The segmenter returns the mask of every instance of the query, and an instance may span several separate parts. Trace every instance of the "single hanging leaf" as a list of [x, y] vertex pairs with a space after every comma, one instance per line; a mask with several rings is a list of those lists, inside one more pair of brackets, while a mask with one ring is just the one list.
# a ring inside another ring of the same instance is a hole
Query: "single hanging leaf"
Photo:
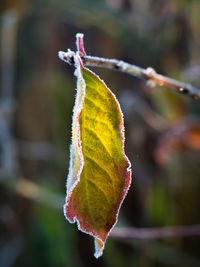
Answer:
[[77, 92], [73, 114], [72, 131], [72, 138], [69, 173], [67, 180], [67, 192], [66, 203], [64, 207], [64, 212], [67, 219], [72, 223], [77, 222], [79, 230], [92, 235], [95, 239], [95, 257], [97, 258], [102, 255], [106, 239], [109, 233], [116, 223], [120, 207], [128, 190], [131, 180], [131, 176], [130, 163], [124, 152], [124, 135], [123, 116], [119, 104], [114, 95], [100, 78], [82, 65], [82, 61], [78, 55], [74, 55], [76, 67], [75, 75], [77, 76]]

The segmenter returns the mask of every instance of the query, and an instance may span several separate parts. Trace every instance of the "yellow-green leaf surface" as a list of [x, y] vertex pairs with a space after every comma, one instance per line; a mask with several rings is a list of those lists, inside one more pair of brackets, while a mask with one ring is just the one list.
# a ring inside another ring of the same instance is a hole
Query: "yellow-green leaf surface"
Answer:
[[72, 224], [77, 221], [78, 229], [91, 235], [95, 238], [95, 258], [101, 256], [107, 236], [117, 221], [117, 219], [120, 207], [129, 187], [131, 180], [131, 176], [130, 163], [124, 152], [124, 130], [122, 113], [118, 102], [113, 94], [99, 77], [83, 66], [80, 58], [75, 55], [76, 64], [77, 88], [77, 92], [73, 116], [72, 129], [72, 140], [70, 160], [70, 167], [67, 182], [67, 195], [64, 210], [66, 217]]

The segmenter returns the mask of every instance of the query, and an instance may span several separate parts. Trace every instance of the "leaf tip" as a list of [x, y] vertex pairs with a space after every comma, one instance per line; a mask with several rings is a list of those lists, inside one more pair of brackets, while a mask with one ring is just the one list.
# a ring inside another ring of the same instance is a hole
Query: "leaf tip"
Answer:
[[103, 242], [99, 239], [95, 238], [94, 242], [95, 244], [95, 251], [94, 256], [97, 260], [100, 256], [102, 256], [105, 244], [105, 242]]

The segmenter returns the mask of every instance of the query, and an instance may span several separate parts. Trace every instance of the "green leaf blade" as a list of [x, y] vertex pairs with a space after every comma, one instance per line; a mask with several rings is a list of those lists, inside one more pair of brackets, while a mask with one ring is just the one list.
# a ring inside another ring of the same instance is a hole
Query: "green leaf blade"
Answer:
[[124, 152], [124, 133], [122, 113], [119, 104], [114, 95], [98, 77], [92, 72], [82, 66], [79, 61], [77, 68], [78, 75], [77, 90], [77, 94], [73, 117], [72, 136], [71, 164], [68, 179], [66, 204], [64, 208], [65, 214], [67, 218], [70, 222], [78, 221], [78, 229], [95, 237], [95, 257], [101, 256], [107, 236], [116, 223], [120, 207], [130, 185], [131, 179], [130, 163]]

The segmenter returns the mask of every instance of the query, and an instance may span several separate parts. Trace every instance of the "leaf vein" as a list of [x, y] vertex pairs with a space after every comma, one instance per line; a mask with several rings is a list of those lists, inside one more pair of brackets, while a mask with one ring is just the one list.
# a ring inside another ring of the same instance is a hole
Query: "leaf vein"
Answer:
[[107, 112], [103, 109], [101, 108], [103, 107], [101, 107], [95, 103], [92, 99], [87, 96], [85, 96], [85, 100], [87, 100], [87, 101], [92, 103], [92, 105], [93, 105], [98, 109], [100, 109], [102, 113], [106, 114], [109, 112]]
[[109, 204], [110, 203], [108, 199], [108, 198], [103, 190], [96, 184], [90, 179], [88, 179], [88, 182], [94, 186], [100, 191], [101, 191], [101, 192], [104, 196], [107, 203]]
[[89, 127], [85, 127], [85, 131], [86, 129], [87, 131], [92, 133], [99, 141], [106, 152], [113, 161], [114, 161], [113, 158], [113, 157], [107, 149], [103, 142], [93, 129], [87, 128]]
[[94, 92], [95, 90], [96, 94], [100, 95], [98, 96], [100, 97], [105, 101], [107, 102], [108, 98], [107, 100], [107, 96], [105, 96], [105, 95], [100, 93], [101, 90], [99, 90], [95, 89], [97, 88], [95, 87], [99, 88], [98, 85], [96, 87], [94, 86], [95, 85], [91, 86], [87, 84], [87, 86], [86, 90], [89, 89], [91, 89], [88, 91]]
[[106, 174], [109, 179], [111, 185], [113, 185], [113, 182], [109, 173], [101, 166], [99, 164], [97, 161], [87, 155], [88, 156], [84, 156], [90, 161], [91, 161], [97, 165], [99, 169], [101, 169], [105, 174], [106, 172]]
[[102, 120], [100, 120], [96, 118], [91, 117], [89, 113], [86, 117], [85, 115], [85, 118], [94, 122], [95, 123], [99, 123], [107, 127], [107, 128], [110, 132], [114, 133], [113, 127], [111, 127], [106, 123]]

